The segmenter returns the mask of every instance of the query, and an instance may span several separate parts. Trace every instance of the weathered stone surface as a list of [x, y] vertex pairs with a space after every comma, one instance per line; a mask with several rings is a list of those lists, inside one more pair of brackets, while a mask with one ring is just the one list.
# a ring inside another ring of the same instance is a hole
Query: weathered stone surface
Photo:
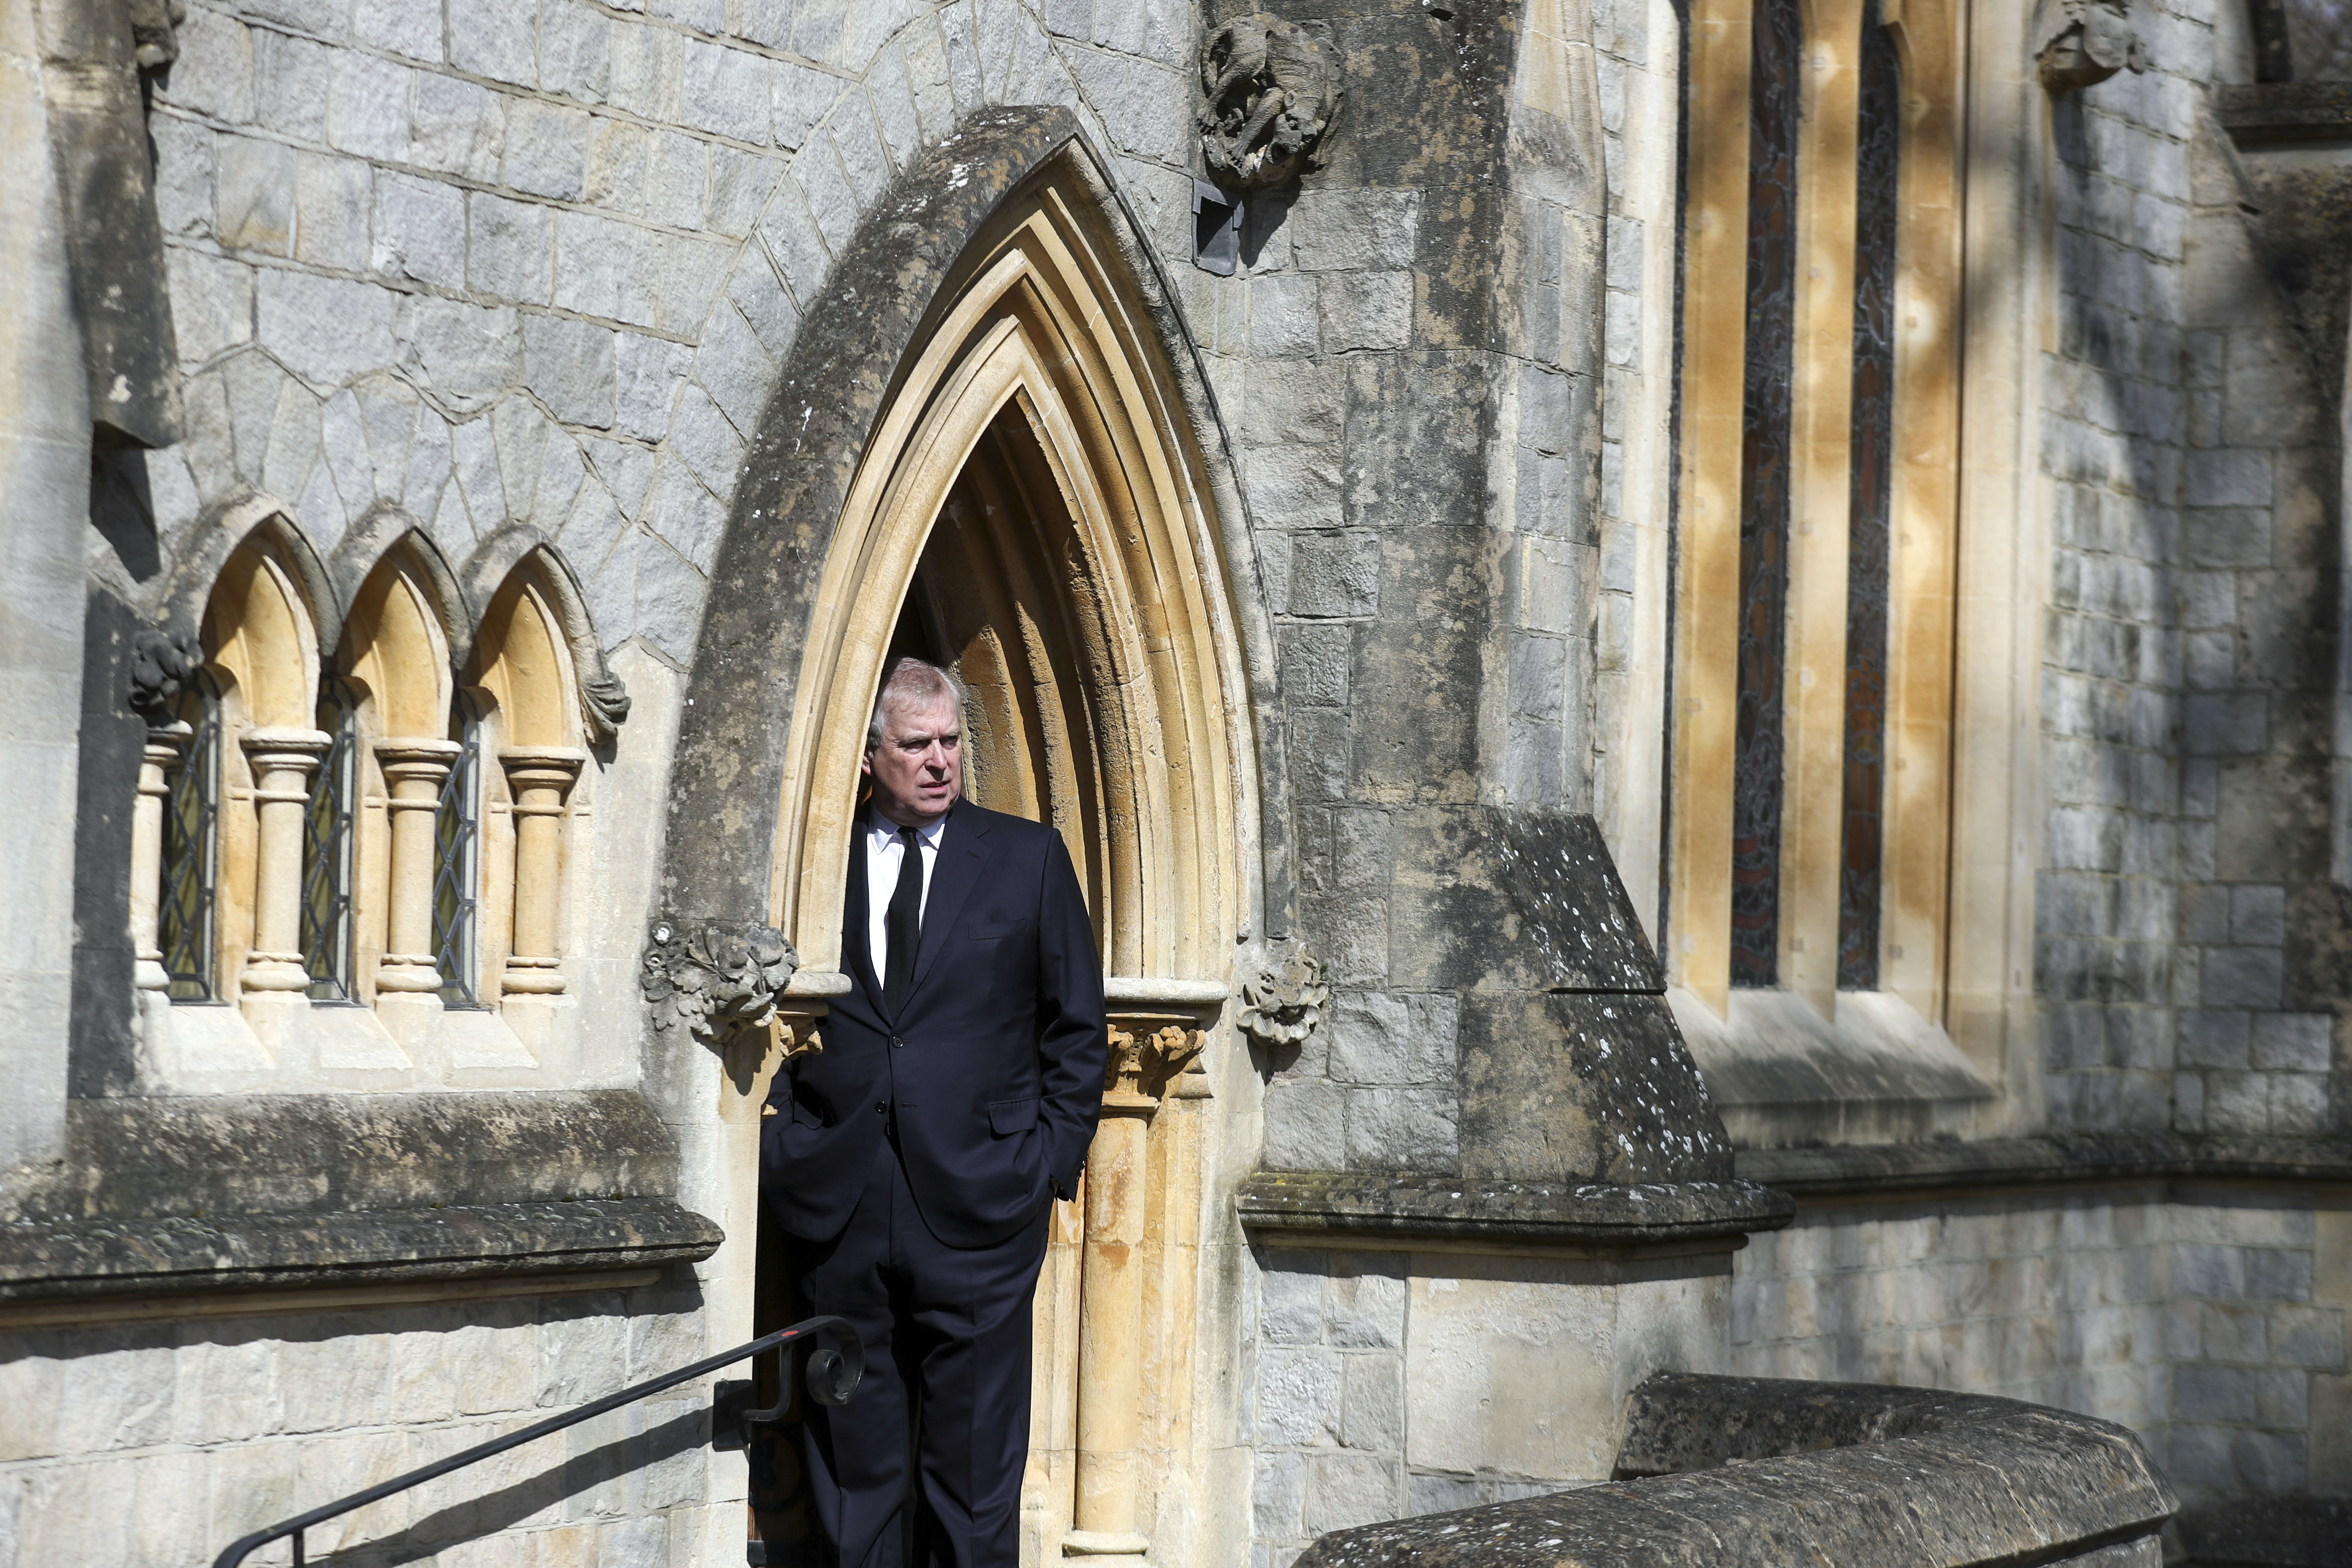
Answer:
[[2161, 1131], [2085, 1131], [2031, 1137], [1809, 1149], [1743, 1150], [1735, 1160], [1740, 1176], [1808, 1197], [1850, 1193], [1975, 1188], [2159, 1178], [2263, 1178], [2289, 1182], [2341, 1182], [2352, 1180], [2352, 1139], [2261, 1136], [2185, 1135]]
[[2079, 1556], [2122, 1540], [2150, 1544], [2179, 1503], [2131, 1432], [2112, 1424], [2014, 1401], [1914, 1389], [1674, 1374], [1654, 1378], [1633, 1394], [1618, 1462], [1620, 1480], [1548, 1497], [1371, 1526], [1325, 1536], [1298, 1560], [1305, 1568], [1484, 1568], [1519, 1564], [1587, 1568], [1663, 1564], [1902, 1564], [1906, 1568], [1958, 1568]]
[[1235, 1201], [1244, 1224], [1253, 1228], [1331, 1233], [1369, 1237], [1635, 1244], [1736, 1237], [1786, 1226], [1796, 1211], [1791, 1199], [1746, 1180], [1624, 1185], [1514, 1181], [1423, 1175], [1386, 1176], [1318, 1173], [1265, 1173], [1244, 1182]]

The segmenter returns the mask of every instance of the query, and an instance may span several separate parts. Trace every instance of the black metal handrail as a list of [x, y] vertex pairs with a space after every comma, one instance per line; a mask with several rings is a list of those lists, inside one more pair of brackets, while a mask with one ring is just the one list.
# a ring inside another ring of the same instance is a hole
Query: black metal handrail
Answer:
[[[232, 1543], [215, 1560], [214, 1568], [236, 1568], [252, 1552], [271, 1542], [292, 1536], [294, 1568], [305, 1568], [304, 1532], [310, 1527], [707, 1373], [825, 1331], [837, 1337], [836, 1346], [813, 1349], [803, 1372], [804, 1384], [812, 1399], [832, 1405], [845, 1405], [863, 1377], [863, 1343], [845, 1320], [822, 1315], [797, 1323], [667, 1374], [629, 1387], [493, 1441], [487, 1442], [247, 1535]], [[791, 1405], [789, 1380], [779, 1376], [780, 1402], [769, 1409], [747, 1409], [749, 1384], [719, 1384], [716, 1419], [741, 1427], [781, 1422]], [[726, 1434], [714, 1433], [714, 1443]]]

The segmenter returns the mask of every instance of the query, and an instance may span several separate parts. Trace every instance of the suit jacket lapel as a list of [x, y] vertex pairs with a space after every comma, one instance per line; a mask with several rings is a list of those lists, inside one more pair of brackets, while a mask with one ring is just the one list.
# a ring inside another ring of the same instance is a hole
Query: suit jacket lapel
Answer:
[[912, 990], [919, 991], [950, 936], [955, 921], [971, 890], [976, 886], [989, 853], [985, 841], [986, 829], [976, 813], [951, 808], [934, 867], [924, 911]]

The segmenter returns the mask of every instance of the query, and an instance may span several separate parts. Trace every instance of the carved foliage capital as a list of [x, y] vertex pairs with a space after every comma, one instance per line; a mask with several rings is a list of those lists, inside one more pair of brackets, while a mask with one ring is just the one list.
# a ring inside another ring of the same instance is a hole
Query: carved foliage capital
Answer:
[[778, 929], [756, 922], [714, 921], [692, 921], [664, 915], [651, 921], [639, 981], [656, 1028], [667, 1034], [687, 1034], [712, 1045], [722, 1044], [739, 1030], [766, 1027], [775, 1016], [778, 997], [800, 965], [797, 953]]
[[1261, 1046], [1268, 1047], [1298, 1044], [1318, 1025], [1330, 998], [1320, 963], [1303, 950], [1297, 950], [1278, 967], [1265, 969], [1242, 985], [1241, 995], [1244, 1005], [1238, 1020], [1241, 1029]]
[[204, 662], [201, 648], [194, 636], [173, 634], [152, 628], [142, 628], [133, 637], [130, 672], [129, 706], [155, 723], [167, 721], [170, 705], [188, 686]]

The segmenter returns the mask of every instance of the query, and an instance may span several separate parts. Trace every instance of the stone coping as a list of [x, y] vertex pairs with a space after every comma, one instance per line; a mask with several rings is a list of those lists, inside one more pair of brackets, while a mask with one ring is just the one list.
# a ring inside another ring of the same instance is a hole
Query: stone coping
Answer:
[[667, 1199], [623, 1199], [370, 1212], [177, 1217], [141, 1222], [0, 1223], [0, 1303], [283, 1286], [319, 1286], [651, 1268], [708, 1258], [724, 1238], [719, 1226]]
[[1330, 1234], [1338, 1237], [1639, 1244], [1739, 1238], [1755, 1232], [1782, 1228], [1794, 1218], [1794, 1202], [1748, 1180], [1613, 1185], [1431, 1176], [1322, 1173], [1260, 1173], [1243, 1183], [1235, 1201], [1243, 1225], [1255, 1231]]
[[1738, 1151], [1735, 1166], [1740, 1176], [1804, 1198], [1898, 1195], [1923, 1192], [2140, 1180], [2249, 1179], [2317, 1184], [2352, 1184], [2352, 1139], [2202, 1134], [2149, 1131], [2073, 1132], [1986, 1140], [1937, 1140], [1900, 1144]]
[[2352, 82], [2315, 82], [2222, 85], [2218, 90], [2216, 120], [2240, 147], [2315, 142], [2352, 142]]
[[1969, 1568], [2081, 1562], [2106, 1568], [2158, 1568], [2163, 1560], [2158, 1531], [2179, 1502], [2133, 1433], [2112, 1423], [2011, 1400], [1929, 1390], [1675, 1373], [1651, 1378], [1630, 1401], [1616, 1480], [1550, 1496], [1369, 1526], [1322, 1536], [1298, 1561], [1298, 1568]]

